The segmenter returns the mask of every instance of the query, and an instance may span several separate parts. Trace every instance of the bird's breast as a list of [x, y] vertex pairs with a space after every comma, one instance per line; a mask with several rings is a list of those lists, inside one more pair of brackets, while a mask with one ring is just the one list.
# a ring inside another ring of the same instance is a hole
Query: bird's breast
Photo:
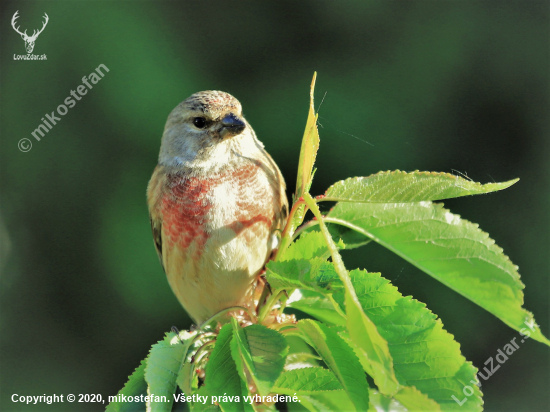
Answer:
[[148, 199], [153, 229], [158, 228], [160, 235], [158, 246], [165, 271], [172, 290], [193, 319], [199, 323], [221, 310], [231, 306], [248, 304], [255, 277], [272, 253], [274, 232], [284, 223], [283, 203], [286, 207], [282, 177], [268, 156], [263, 156], [264, 162], [248, 158], [239, 165], [234, 165], [219, 172], [206, 174], [193, 170], [168, 170], [163, 166], [157, 166], [148, 188]]
[[165, 190], [160, 205], [163, 222], [164, 241], [167, 247], [177, 246], [180, 250], [194, 249], [193, 259], [200, 259], [205, 249], [226, 244], [238, 236], [242, 236], [244, 241], [253, 242], [259, 237], [267, 237], [271, 230], [275, 217], [275, 195], [269, 177], [263, 170], [259, 162], [254, 162], [209, 176], [201, 176], [194, 174], [174, 174], [168, 176]]

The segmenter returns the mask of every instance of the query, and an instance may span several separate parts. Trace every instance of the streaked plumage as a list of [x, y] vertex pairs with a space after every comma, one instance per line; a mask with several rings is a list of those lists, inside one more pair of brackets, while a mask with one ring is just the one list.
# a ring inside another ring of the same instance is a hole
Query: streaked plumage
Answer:
[[148, 185], [148, 203], [155, 245], [173, 291], [195, 322], [200, 323], [221, 310], [231, 306], [249, 304], [257, 274], [264, 266], [276, 244], [275, 232], [284, 225], [288, 208], [284, 181], [278, 168], [255, 135], [251, 127], [243, 117], [240, 103], [229, 94], [217, 91], [207, 91], [194, 94], [175, 108], [169, 116], [164, 130], [158, 164]]

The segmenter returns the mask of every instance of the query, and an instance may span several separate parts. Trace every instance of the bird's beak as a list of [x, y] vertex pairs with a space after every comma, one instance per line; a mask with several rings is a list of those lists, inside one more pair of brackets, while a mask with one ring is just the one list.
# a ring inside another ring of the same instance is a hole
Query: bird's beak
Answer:
[[246, 126], [243, 120], [242, 120], [232, 113], [228, 113], [222, 120], [221, 123], [222, 126], [220, 130], [220, 134], [222, 138], [231, 137], [229, 136], [234, 136], [242, 132]]

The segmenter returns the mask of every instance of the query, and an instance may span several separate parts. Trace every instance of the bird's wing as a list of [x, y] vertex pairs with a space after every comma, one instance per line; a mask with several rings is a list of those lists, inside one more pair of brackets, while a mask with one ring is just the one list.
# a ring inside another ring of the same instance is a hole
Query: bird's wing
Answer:
[[154, 244], [161, 264], [164, 270], [164, 268], [162, 253], [162, 221], [159, 219], [153, 219], [150, 215], [150, 220], [153, 236]]
[[275, 202], [278, 202], [277, 208], [275, 228], [278, 229], [283, 230], [286, 224], [289, 212], [289, 205], [286, 193], [286, 184], [280, 170], [270, 155], [264, 150], [267, 160], [268, 166], [271, 171], [268, 175], [274, 186], [277, 189]]
[[150, 221], [153, 235], [154, 244], [161, 263], [164, 269], [163, 259], [162, 252], [163, 254], [162, 241], [162, 215], [160, 211], [160, 205], [163, 194], [163, 191], [166, 180], [166, 174], [161, 166], [157, 166], [148, 185], [147, 193], [147, 197]]

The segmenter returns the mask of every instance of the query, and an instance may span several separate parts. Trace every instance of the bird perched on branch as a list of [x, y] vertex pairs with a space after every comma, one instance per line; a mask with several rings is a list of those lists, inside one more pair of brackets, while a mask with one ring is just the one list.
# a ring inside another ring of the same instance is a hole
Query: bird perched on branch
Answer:
[[223, 309], [233, 306], [249, 306], [258, 275], [277, 246], [277, 232], [283, 228], [288, 214], [288, 205], [283, 178], [277, 166], [243, 116], [240, 102], [228, 93], [217, 91], [204, 91], [192, 95], [176, 107], [169, 116], [163, 134], [158, 162], [148, 186], [147, 193], [149, 211], [155, 246], [173, 292], [194, 321], [199, 324]]

